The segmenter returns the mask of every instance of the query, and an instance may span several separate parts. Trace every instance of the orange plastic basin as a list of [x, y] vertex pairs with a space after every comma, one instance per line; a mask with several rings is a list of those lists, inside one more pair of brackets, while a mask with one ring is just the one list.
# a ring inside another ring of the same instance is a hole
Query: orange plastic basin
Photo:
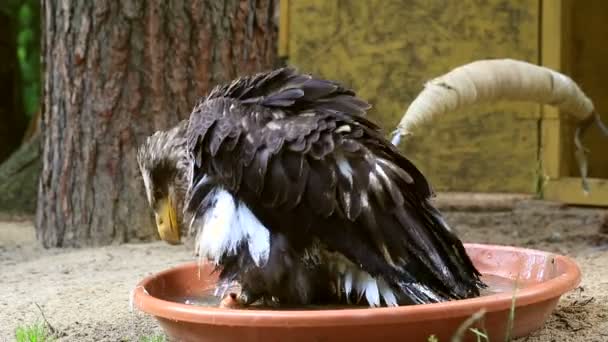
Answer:
[[[508, 327], [508, 319], [514, 292], [510, 291], [471, 299], [435, 304], [381, 308], [309, 310], [245, 310], [198, 306], [169, 301], [168, 298], [185, 297], [195, 297], [214, 284], [217, 279], [209, 275], [212, 268], [205, 264], [201, 269], [195, 261], [150, 276], [141, 281], [134, 290], [133, 304], [140, 310], [155, 316], [171, 341], [257, 341], [261, 342], [278, 341], [298, 342], [323, 341], [370, 341], [379, 339], [383, 342], [402, 341], [427, 341], [430, 335], [434, 335], [441, 341], [449, 341], [462, 322], [481, 309], [486, 309], [482, 326], [478, 323], [472, 327], [484, 327], [491, 341], [503, 341]], [[482, 274], [517, 280], [519, 285], [515, 295], [515, 314], [511, 333], [511, 337], [522, 337], [541, 327], [556, 305], [561, 295], [577, 286], [581, 278], [580, 270], [573, 260], [567, 257], [535, 250], [502, 246], [475, 244], [465, 244], [467, 252]], [[468, 329], [464, 341], [475, 341], [477, 337]]]

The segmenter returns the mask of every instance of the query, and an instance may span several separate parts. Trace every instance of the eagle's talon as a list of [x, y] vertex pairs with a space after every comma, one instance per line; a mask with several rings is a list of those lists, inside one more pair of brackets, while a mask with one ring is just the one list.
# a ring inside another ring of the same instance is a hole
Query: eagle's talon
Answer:
[[233, 309], [240, 308], [243, 306], [238, 300], [237, 296], [235, 293], [231, 292], [226, 296], [222, 299], [219, 305], [220, 308], [229, 308]]
[[279, 308], [280, 304], [280, 303], [279, 299], [273, 296], [271, 297], [265, 296], [262, 298], [264, 306], [271, 308]]
[[243, 289], [236, 300], [240, 303], [241, 306], [248, 306], [252, 304], [258, 300], [263, 296], [259, 295], [255, 295], [250, 291]]

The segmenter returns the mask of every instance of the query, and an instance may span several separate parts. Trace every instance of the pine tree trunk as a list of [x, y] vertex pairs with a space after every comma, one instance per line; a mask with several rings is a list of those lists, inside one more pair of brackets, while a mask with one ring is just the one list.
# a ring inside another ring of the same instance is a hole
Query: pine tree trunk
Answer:
[[45, 74], [41, 128], [43, 150], [36, 223], [38, 237], [46, 247], [97, 245], [153, 238], [157, 233], [144, 197], [143, 187], [135, 159], [136, 147], [153, 131], [168, 128], [187, 117], [196, 100], [217, 83], [229, 80], [237, 76], [271, 68], [275, 58], [277, 33], [273, 17], [276, 3], [272, 0], [122, 1], [61, 1], [43, 0], [43, 49]]

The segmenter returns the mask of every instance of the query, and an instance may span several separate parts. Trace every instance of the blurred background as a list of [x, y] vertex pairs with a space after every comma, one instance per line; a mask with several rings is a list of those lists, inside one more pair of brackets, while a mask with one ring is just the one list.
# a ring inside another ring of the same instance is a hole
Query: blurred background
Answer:
[[[71, 194], [97, 187], [96, 197], [104, 192], [103, 182], [125, 178], [120, 186], [129, 192], [140, 192], [132, 157], [138, 142], [157, 129], [165, 129], [186, 116], [193, 102], [216, 84], [241, 75], [285, 64], [346, 84], [372, 103], [371, 117], [390, 133], [426, 81], [472, 61], [487, 58], [513, 58], [547, 66], [571, 76], [594, 102], [606, 122], [608, 109], [608, 46], [602, 42], [608, 34], [608, 3], [603, 1], [541, 0], [476, 0], [452, 1], [392, 0], [229, 1], [222, 6], [210, 1], [196, 1], [182, 10], [178, 3], [134, 1], [121, 6], [104, 2], [91, 6], [55, 6], [52, 1], [6, 0], [0, 4], [0, 87], [0, 193], [0, 212], [34, 215], [38, 203], [50, 203], [45, 213], [61, 210], [61, 201], [50, 199], [57, 189], [56, 182], [40, 189], [41, 147], [57, 153], [47, 155], [47, 179], [73, 179], [62, 192], [73, 202], [84, 202], [82, 212], [94, 202]], [[608, 159], [603, 149], [605, 143], [597, 130], [590, 130], [584, 142], [590, 150], [589, 172], [593, 191], [586, 197], [580, 189], [580, 180], [572, 146], [573, 122], [552, 107], [526, 103], [493, 103], [446, 116], [420, 126], [413, 137], [402, 145], [404, 153], [419, 166], [439, 192], [519, 193], [570, 204], [608, 206]], [[125, 166], [131, 171], [103, 180], [104, 169], [91, 171], [100, 178], [82, 179], [68, 171], [92, 167], [94, 161]], [[133, 232], [127, 226], [122, 233], [103, 228], [117, 224], [111, 220], [98, 224], [112, 239], [92, 238], [93, 242], [147, 238], [153, 231]], [[78, 156], [66, 155], [74, 142], [50, 134], [54, 131], [81, 137], [80, 146], [95, 146], [96, 156], [83, 149]], [[39, 226], [87, 226], [94, 219], [60, 222], [39, 212]], [[144, 205], [130, 206], [127, 212], [99, 214], [124, 217], [143, 210]], [[149, 213], [140, 214], [147, 217], [127, 224], [147, 226]], [[46, 78], [48, 84], [46, 116], [43, 87]], [[45, 235], [51, 246], [63, 239]], [[126, 159], [113, 160], [119, 149]], [[108, 196], [107, 200], [121, 203], [122, 199]], [[47, 11], [48, 21], [42, 20], [41, 11]], [[126, 68], [117, 68], [126, 59]], [[144, 114], [151, 120], [138, 120]]]
[[[42, 69], [41, 68], [41, 38], [40, 1], [24, 0], [5, 0], [0, 3], [0, 192], [6, 195], [0, 197], [0, 209], [10, 212], [33, 213], [36, 205], [37, 181], [40, 168], [38, 138], [34, 144], [29, 144], [31, 139], [37, 132], [37, 124], [40, 114]], [[20, 148], [24, 144], [24, 153], [14, 156], [13, 160], [7, 161], [12, 154]]]

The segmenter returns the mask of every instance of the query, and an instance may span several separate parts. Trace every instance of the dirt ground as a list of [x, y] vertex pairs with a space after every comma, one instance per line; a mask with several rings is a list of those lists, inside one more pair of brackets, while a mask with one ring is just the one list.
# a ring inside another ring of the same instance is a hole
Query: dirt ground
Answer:
[[[141, 337], [159, 334], [161, 330], [153, 319], [139, 312], [131, 312], [129, 305], [130, 291], [141, 278], [147, 275], [190, 260], [193, 254], [183, 246], [170, 246], [160, 242], [141, 244], [129, 244], [87, 249], [43, 249], [36, 242], [31, 221], [1, 220], [0, 228], [0, 341], [13, 341], [14, 327], [42, 320], [41, 309], [50, 324], [58, 331], [59, 341], [139, 341]], [[451, 225], [459, 231], [464, 241], [513, 245], [546, 250], [574, 257], [582, 268], [583, 278], [581, 286], [563, 297], [558, 307], [543, 329], [520, 341], [542, 342], [553, 341], [608, 341], [608, 210], [568, 207], [541, 201], [515, 199], [508, 201], [484, 201], [490, 205], [479, 205], [469, 197], [440, 203]]]

